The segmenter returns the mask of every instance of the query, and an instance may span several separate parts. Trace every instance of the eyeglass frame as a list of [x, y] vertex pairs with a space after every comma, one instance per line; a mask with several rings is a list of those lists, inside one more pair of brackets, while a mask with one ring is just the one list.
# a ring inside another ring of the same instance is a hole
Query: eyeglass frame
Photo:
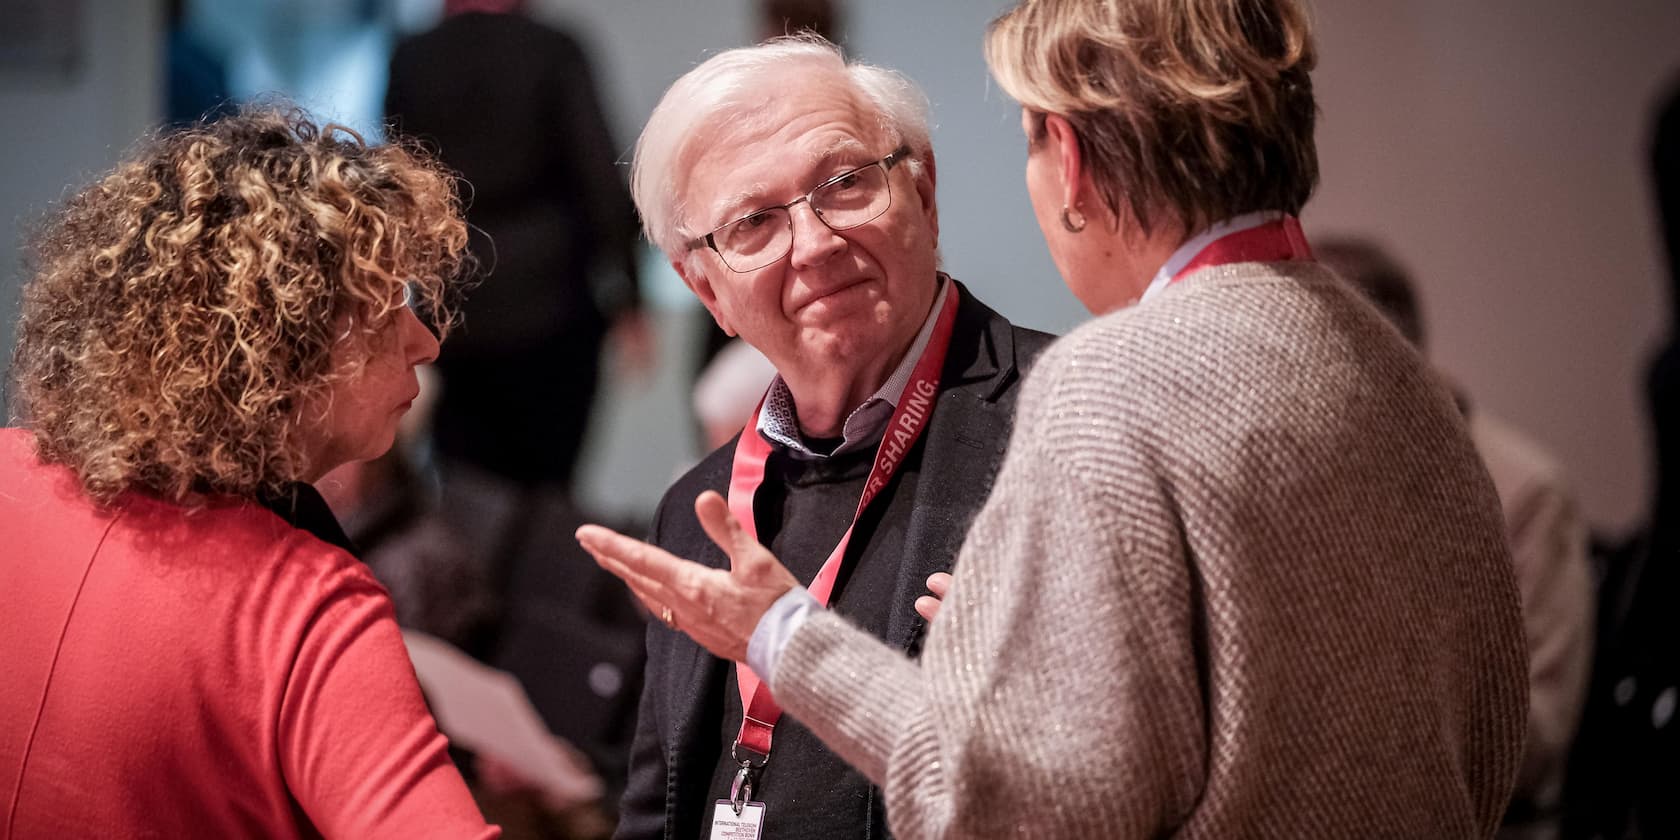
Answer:
[[809, 204], [812, 196], [827, 187], [868, 168], [880, 166], [889, 178], [886, 184], [889, 200], [887, 206], [878, 214], [860, 222], [842, 227], [835, 227], [812, 205], [813, 214], [832, 231], [850, 230], [880, 218], [891, 205], [890, 171], [897, 165], [910, 156], [912, 149], [908, 143], [902, 144], [887, 155], [875, 161], [848, 170], [826, 179], [802, 195], [784, 204], [761, 207], [721, 224], [702, 236], [684, 242], [687, 250], [696, 250], [704, 246], [714, 251], [726, 268], [735, 273], [744, 273], [761, 269], [785, 257], [792, 250], [792, 238], [790, 234], [788, 250], [761, 265], [745, 270], [735, 269], [722, 254], [715, 241], [715, 235], [724, 229], [759, 214], [777, 210], [787, 210], [789, 230], [792, 226], [792, 207], [803, 202]]

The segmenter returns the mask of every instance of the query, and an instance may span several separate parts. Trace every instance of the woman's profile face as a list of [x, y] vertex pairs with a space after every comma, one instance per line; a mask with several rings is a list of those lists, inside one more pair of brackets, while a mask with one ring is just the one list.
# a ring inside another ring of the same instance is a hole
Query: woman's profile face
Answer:
[[[439, 349], [438, 341], [408, 306], [397, 308], [377, 332], [359, 340], [349, 336], [334, 349], [334, 371], [343, 375], [335, 379], [326, 406], [304, 411], [304, 423], [315, 425], [309, 460], [310, 481], [347, 462], [369, 460], [383, 455], [393, 445], [398, 425], [420, 392], [415, 367], [435, 360]], [[365, 355], [359, 372], [353, 372], [358, 355]]]

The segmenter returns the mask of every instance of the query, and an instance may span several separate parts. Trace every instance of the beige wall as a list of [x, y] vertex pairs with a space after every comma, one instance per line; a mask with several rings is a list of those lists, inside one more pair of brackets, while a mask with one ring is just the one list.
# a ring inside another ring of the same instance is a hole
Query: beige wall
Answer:
[[1323, 112], [1319, 136], [1324, 184], [1306, 216], [1309, 232], [1376, 232], [1409, 264], [1421, 285], [1436, 362], [1459, 378], [1478, 401], [1532, 432], [1561, 458], [1593, 522], [1619, 527], [1642, 515], [1649, 484], [1649, 439], [1638, 381], [1666, 317], [1662, 254], [1648, 182], [1649, 110], [1665, 83], [1680, 82], [1680, 3], [1664, 0], [1587, 4], [1550, 0], [1414, 0], [1405, 3], [1323, 0], [1315, 5], [1323, 56], [1314, 80]]

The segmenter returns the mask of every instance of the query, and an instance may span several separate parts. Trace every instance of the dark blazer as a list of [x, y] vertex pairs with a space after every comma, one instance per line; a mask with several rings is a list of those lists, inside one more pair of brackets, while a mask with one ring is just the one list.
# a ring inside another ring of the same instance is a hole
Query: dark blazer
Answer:
[[[921, 474], [904, 541], [903, 561], [894, 600], [905, 608], [894, 613], [884, 639], [908, 653], [916, 654], [925, 623], [910, 608], [931, 573], [951, 569], [971, 520], [987, 496], [1007, 446], [1021, 376], [1053, 336], [1014, 326], [958, 284], [961, 297], [942, 376], [937, 406], [924, 433]], [[697, 833], [713, 772], [717, 733], [704, 711], [720, 700], [726, 673], [715, 658], [688, 637], [651, 621], [648, 629], [645, 679], [617, 838], [686, 838]], [[717, 568], [728, 568], [728, 558], [705, 536], [692, 512], [693, 499], [706, 488], [727, 493], [735, 445], [733, 441], [708, 456], [668, 489], [655, 517], [651, 541], [679, 555]], [[777, 755], [779, 765], [788, 766], [789, 758]]]

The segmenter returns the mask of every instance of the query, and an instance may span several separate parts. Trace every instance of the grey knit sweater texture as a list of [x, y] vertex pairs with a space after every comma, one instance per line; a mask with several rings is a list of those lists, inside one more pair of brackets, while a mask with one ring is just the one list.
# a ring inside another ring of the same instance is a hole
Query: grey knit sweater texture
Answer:
[[1524, 737], [1526, 669], [1523, 627], [1497, 499], [1452, 401], [1421, 359], [1374, 311], [1316, 263], [1225, 265], [1197, 272], [1147, 302], [1092, 320], [1049, 348], [1027, 380], [1007, 458], [959, 556], [955, 581], [917, 664], [828, 612], [815, 613], [794, 633], [771, 681], [781, 705], [884, 789], [889, 825], [898, 837], [1181, 838], [1491, 837], [1510, 792]]

